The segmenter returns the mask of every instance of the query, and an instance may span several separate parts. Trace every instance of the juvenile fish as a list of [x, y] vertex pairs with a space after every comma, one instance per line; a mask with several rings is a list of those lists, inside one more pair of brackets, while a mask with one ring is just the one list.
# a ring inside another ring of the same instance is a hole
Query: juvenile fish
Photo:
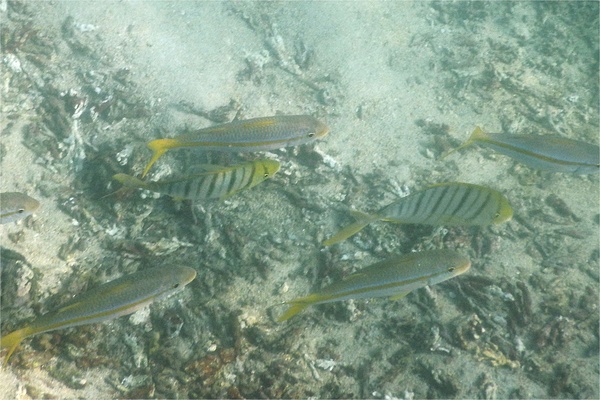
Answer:
[[130, 314], [158, 299], [171, 294], [191, 282], [196, 277], [196, 271], [192, 268], [177, 266], [169, 266], [142, 270], [98, 286], [77, 296], [56, 311], [50, 312], [33, 321], [30, 325], [1, 337], [0, 342], [0, 347], [9, 349], [4, 362], [5, 366], [10, 357], [23, 339], [36, 334], [55, 330], [100, 322]]
[[280, 162], [268, 159], [262, 159], [230, 167], [212, 166], [204, 166], [208, 171], [180, 178], [151, 182], [144, 181], [126, 174], [117, 174], [112, 177], [128, 188], [140, 188], [164, 194], [181, 199], [202, 200], [225, 199], [242, 190], [251, 188], [271, 177], [280, 169]]
[[410, 223], [437, 226], [482, 226], [501, 223], [512, 219], [513, 211], [507, 199], [497, 191], [483, 186], [465, 183], [440, 183], [400, 199], [384, 207], [373, 215], [357, 212], [352, 213], [358, 220], [323, 242], [326, 247], [344, 240], [353, 235], [372, 222], [379, 220], [400, 223]]
[[199, 130], [171, 138], [166, 138], [149, 141], [148, 146], [153, 152], [153, 156], [142, 174], [142, 179], [159, 157], [170, 149], [188, 147], [201, 147], [206, 150], [229, 152], [244, 152], [270, 150], [290, 146], [301, 145], [322, 137], [328, 133], [328, 127], [323, 123], [309, 115], [282, 115], [278, 116], [266, 117], [244, 120], [240, 120]]
[[22, 219], [30, 215], [39, 207], [40, 203], [31, 197], [25, 194], [17, 192], [5, 192], [0, 194], [0, 225]]
[[291, 306], [284, 314], [279, 317], [278, 321], [285, 321], [309, 306], [313, 305], [352, 299], [359, 299], [390, 296], [391, 300], [399, 299], [416, 289], [426, 286], [430, 286], [444, 281], [466, 272], [471, 266], [470, 260], [456, 252], [449, 250], [436, 250], [393, 257], [381, 262], [376, 263], [348, 276], [343, 280], [336, 282], [317, 292], [304, 297], [295, 299], [288, 302]]
[[600, 146], [584, 142], [551, 135], [515, 135], [484, 132], [480, 127], [476, 127], [471, 136], [465, 143], [449, 153], [446, 156], [453, 152], [474, 144], [478, 144], [492, 149], [510, 157], [521, 163], [533, 168], [548, 171], [581, 174], [591, 174], [600, 172]]

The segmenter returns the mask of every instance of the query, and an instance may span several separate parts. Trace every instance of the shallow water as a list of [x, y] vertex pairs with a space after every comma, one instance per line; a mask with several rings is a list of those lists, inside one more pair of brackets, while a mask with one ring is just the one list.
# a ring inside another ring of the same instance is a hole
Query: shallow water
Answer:
[[[191, 265], [199, 275], [183, 292], [135, 314], [111, 322], [44, 334], [26, 340], [0, 372], [4, 398], [74, 397], [381, 398], [598, 398], [599, 196], [598, 175], [552, 174], [533, 170], [488, 149], [472, 147], [441, 160], [439, 156], [466, 140], [477, 124], [490, 132], [557, 135], [598, 144], [598, 3], [594, 2], [94, 2], [2, 2], [2, 96], [1, 191], [24, 191], [42, 204], [34, 215], [23, 221], [2, 226], [2, 334], [13, 330], [91, 287], [145, 267]], [[107, 196], [119, 188], [110, 178], [117, 173], [139, 175], [150, 158], [147, 141], [240, 118], [252, 118], [280, 114], [310, 114], [329, 124], [330, 134], [314, 145], [254, 154], [227, 155], [185, 150], [168, 152], [152, 168], [150, 179], [185, 173], [198, 164], [230, 165], [261, 157], [276, 158], [283, 166], [274, 178], [225, 201], [191, 205], [143, 191]], [[373, 212], [400, 197], [436, 183], [451, 181], [483, 184], [503, 193], [513, 205], [514, 218], [508, 223], [482, 228], [450, 228], [374, 223], [340, 245], [324, 248], [320, 242], [351, 222], [350, 210]], [[348, 301], [311, 307], [285, 323], [274, 322], [285, 309], [281, 302], [306, 295], [373, 263], [398, 254], [437, 248], [454, 249], [471, 258], [472, 268], [466, 274], [394, 302], [384, 299]]]

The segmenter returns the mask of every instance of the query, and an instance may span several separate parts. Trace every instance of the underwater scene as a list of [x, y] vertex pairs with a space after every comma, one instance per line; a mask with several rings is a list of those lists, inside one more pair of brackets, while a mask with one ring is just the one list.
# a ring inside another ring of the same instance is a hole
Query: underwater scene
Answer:
[[517, 1], [52, 1], [0, 0], [1, 77], [0, 209], [0, 399], [75, 398], [212, 398], [477, 399], [600, 398], [600, 233], [599, 2], [559, 2]]

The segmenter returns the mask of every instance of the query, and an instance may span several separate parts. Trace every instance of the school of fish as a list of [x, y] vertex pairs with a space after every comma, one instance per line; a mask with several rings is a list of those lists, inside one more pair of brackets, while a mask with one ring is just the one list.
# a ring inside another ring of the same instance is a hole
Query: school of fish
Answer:
[[[197, 165], [197, 173], [155, 181], [143, 180], [154, 164], [167, 150], [186, 148], [224, 152], [254, 152], [305, 144], [324, 137], [330, 131], [326, 124], [309, 115], [280, 115], [229, 122], [169, 138], [153, 139], [147, 144], [153, 155], [139, 178], [121, 172], [112, 177], [126, 188], [151, 190], [178, 199], [200, 201], [223, 200], [243, 190], [248, 190], [279, 172], [280, 162], [269, 159], [258, 159], [233, 166]], [[168, 266], [141, 270], [95, 287], [78, 295], [58, 309], [42, 315], [24, 327], [0, 337], [0, 347], [8, 350], [4, 360], [5, 365], [23, 339], [39, 333], [105, 321], [132, 313], [158, 299], [180, 290], [196, 278], [196, 271], [190, 267]], [[391, 203], [370, 214], [352, 212], [356, 220], [322, 243], [329, 247], [352, 236], [369, 224], [378, 221], [435, 226], [484, 226], [506, 222], [512, 218], [513, 210], [507, 198], [492, 188], [463, 182], [445, 182], [432, 185]], [[399, 255], [370, 265], [309, 295], [284, 302], [290, 307], [278, 318], [279, 322], [286, 321], [309, 306], [345, 300], [384, 297], [396, 300], [419, 288], [437, 284], [467, 272], [472, 265], [468, 258], [450, 248]], [[533, 168], [554, 172], [581, 174], [598, 173], [600, 151], [597, 145], [554, 136], [511, 135], [486, 133], [478, 126], [466, 142], [446, 155], [474, 144], [490, 148]], [[31, 215], [39, 206], [38, 201], [22, 193], [0, 193], [1, 223], [5, 224]]]
[[[274, 175], [281, 168], [278, 160], [260, 159], [233, 166], [199, 165], [195, 167], [198, 172], [182, 177], [176, 177], [160, 181], [146, 181], [142, 180], [156, 160], [169, 149], [189, 147], [215, 151], [261, 151], [303, 144], [324, 137], [328, 132], [328, 127], [314, 117], [305, 115], [267, 117], [233, 122], [166, 139], [159, 139], [148, 142], [148, 146], [153, 152], [152, 158], [142, 174], [142, 179], [123, 173], [116, 174], [113, 178], [127, 188], [148, 190], [168, 195], [176, 199], [187, 199], [197, 201], [223, 200], [243, 190], [250, 189]], [[196, 272], [192, 267], [170, 266], [141, 270], [101, 285], [79, 295], [59, 309], [43, 315], [24, 327], [0, 337], [0, 348], [8, 350], [4, 361], [5, 365], [22, 340], [35, 334], [109, 320], [132, 313], [156, 300], [181, 289], [195, 278]], [[1, 217], [2, 224], [25, 218], [38, 208], [40, 202], [24, 194], [11, 192], [0, 195]]]

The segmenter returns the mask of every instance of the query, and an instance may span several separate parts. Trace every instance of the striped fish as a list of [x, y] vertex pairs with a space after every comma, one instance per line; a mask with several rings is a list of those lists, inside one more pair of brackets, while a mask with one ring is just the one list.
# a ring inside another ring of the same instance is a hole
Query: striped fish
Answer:
[[400, 199], [380, 209], [377, 213], [372, 215], [354, 212], [357, 221], [343, 229], [332, 237], [324, 241], [324, 245], [329, 246], [344, 240], [353, 235], [370, 223], [379, 220], [401, 223], [411, 223], [438, 226], [482, 226], [501, 223], [512, 219], [513, 212], [508, 200], [500, 193], [489, 188], [477, 185], [464, 183], [441, 183], [433, 186]]
[[5, 192], [0, 194], [0, 225], [22, 219], [30, 215], [39, 207], [40, 203], [31, 197], [25, 194], [17, 192]]
[[282, 115], [235, 121], [168, 138], [153, 140], [148, 143], [148, 147], [153, 151], [153, 155], [142, 175], [142, 179], [160, 156], [170, 149], [188, 147], [201, 147], [206, 150], [232, 152], [244, 152], [270, 150], [290, 146], [301, 145], [325, 136], [328, 132], [328, 127], [323, 123], [309, 115]]
[[1, 337], [0, 347], [9, 349], [3, 365], [6, 365], [10, 357], [23, 339], [33, 335], [45, 332], [100, 322], [130, 314], [158, 299], [171, 294], [191, 282], [196, 277], [196, 272], [193, 268], [169, 265], [168, 268], [162, 267], [142, 270], [98, 286], [77, 296], [57, 310], [48, 313], [33, 321], [30, 325]]
[[276, 173], [281, 165], [277, 160], [261, 159], [231, 167], [209, 166], [203, 166], [208, 171], [186, 177], [153, 182], [147, 182], [125, 174], [117, 174], [112, 177], [129, 188], [140, 188], [168, 195], [180, 199], [203, 200], [225, 199], [244, 189], [248, 189], [262, 182]]
[[517, 161], [533, 168], [548, 171], [581, 174], [591, 174], [600, 172], [600, 146], [580, 141], [564, 138], [559, 136], [541, 135], [514, 135], [491, 133], [484, 132], [480, 127], [476, 127], [471, 136], [465, 143], [446, 155], [476, 143], [494, 150], [511, 157]]
[[430, 286], [444, 281], [466, 272], [471, 266], [470, 260], [456, 252], [449, 250], [436, 250], [393, 257], [384, 261], [376, 263], [348, 276], [344, 279], [334, 283], [316, 293], [287, 302], [291, 307], [279, 317], [278, 321], [285, 321], [309, 306], [313, 305], [352, 299], [358, 299], [390, 296], [391, 300], [399, 299], [416, 289], [426, 286]]

